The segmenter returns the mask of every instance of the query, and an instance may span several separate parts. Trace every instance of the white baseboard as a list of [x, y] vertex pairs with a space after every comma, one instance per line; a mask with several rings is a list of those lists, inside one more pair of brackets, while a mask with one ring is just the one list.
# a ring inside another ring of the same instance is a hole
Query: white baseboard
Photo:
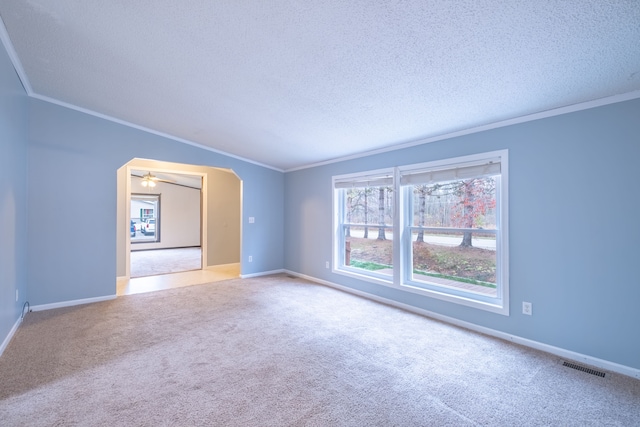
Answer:
[[576, 361], [612, 372], [640, 379], [640, 369], [627, 366], [564, 349], [514, 335], [492, 329], [426, 310], [385, 298], [381, 297], [338, 284], [284, 269], [285, 273], [327, 286], [368, 299], [441, 321], [518, 344], [568, 359]]
[[18, 328], [22, 322], [22, 317], [19, 317], [10, 331], [0, 346], [0, 355], [1, 357], [3, 353], [9, 344], [9, 343], [17, 331]]
[[279, 269], [277, 270], [276, 270], [261, 272], [249, 274], [241, 274], [240, 277], [241, 279], [250, 278], [264, 276], [283, 273], [287, 271], [283, 269]]
[[110, 295], [106, 296], [74, 300], [60, 302], [47, 304], [37, 305], [31, 307], [31, 311], [41, 311], [59, 308], [86, 304], [105, 301], [115, 299], [117, 295]]

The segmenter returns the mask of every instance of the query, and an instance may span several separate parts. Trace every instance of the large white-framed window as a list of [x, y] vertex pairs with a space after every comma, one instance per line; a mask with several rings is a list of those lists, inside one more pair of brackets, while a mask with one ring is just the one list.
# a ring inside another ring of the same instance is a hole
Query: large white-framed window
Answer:
[[425, 293], [434, 297], [508, 315], [508, 255], [507, 150], [399, 167], [403, 236], [402, 247], [405, 255], [402, 267], [402, 286]]
[[386, 283], [393, 283], [393, 227], [396, 202], [396, 193], [394, 189], [393, 168], [384, 170], [372, 171], [362, 174], [355, 174], [339, 176], [333, 178], [334, 196], [334, 270], [348, 275], [365, 276], [370, 280]]
[[[334, 177], [334, 271], [343, 274], [356, 275], [364, 279], [412, 292], [505, 315], [509, 315], [508, 250], [508, 151], [502, 150], [492, 152], [397, 167], [391, 169]], [[384, 229], [384, 239], [378, 240], [378, 233]], [[382, 203], [386, 215], [383, 223]], [[372, 195], [375, 202], [371, 210]]]

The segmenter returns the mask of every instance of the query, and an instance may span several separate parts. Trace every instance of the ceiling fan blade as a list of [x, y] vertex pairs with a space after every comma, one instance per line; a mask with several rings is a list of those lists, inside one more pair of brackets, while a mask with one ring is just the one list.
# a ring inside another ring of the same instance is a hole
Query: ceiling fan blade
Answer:
[[175, 183], [175, 181], [167, 179], [156, 177], [158, 176], [153, 175], [150, 173], [149, 173], [142, 178], [145, 179], [151, 180], [156, 182], [160, 182]]
[[160, 178], [154, 175], [149, 172], [146, 172], [148, 173], [142, 175], [134, 173], [131, 173], [131, 176], [134, 177], [140, 178], [145, 181], [161, 182], [172, 183], [176, 183], [176, 181], [168, 179]]

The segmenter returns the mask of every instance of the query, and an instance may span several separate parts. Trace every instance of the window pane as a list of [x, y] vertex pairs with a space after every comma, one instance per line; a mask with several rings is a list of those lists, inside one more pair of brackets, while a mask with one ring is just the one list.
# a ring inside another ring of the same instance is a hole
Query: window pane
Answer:
[[413, 185], [413, 213], [413, 226], [440, 227], [473, 228], [496, 229], [496, 177], [485, 177], [475, 179], [451, 181], [432, 184]]
[[341, 225], [344, 235], [344, 245], [342, 249], [344, 256], [344, 266], [350, 269], [357, 269], [359, 273], [377, 276], [381, 275], [389, 278], [393, 276], [392, 266], [393, 258], [392, 252], [393, 242], [393, 233], [392, 233], [394, 197], [393, 187], [387, 186], [360, 186], [340, 190], [344, 208], [342, 212]]
[[497, 293], [496, 280], [496, 243], [495, 234], [476, 232], [470, 233], [472, 246], [463, 246], [462, 243], [465, 239], [465, 232], [457, 232], [439, 233], [414, 230], [412, 234], [413, 256], [413, 281], [427, 283], [465, 292], [469, 292], [496, 297]]
[[349, 226], [351, 227], [345, 227], [345, 255], [344, 266], [363, 270], [363, 272], [370, 272], [393, 277], [392, 264], [393, 260], [392, 253], [393, 239], [391, 228], [384, 228], [384, 239], [377, 238], [382, 235], [380, 227]]
[[353, 187], [348, 189], [343, 190], [345, 201], [344, 217], [341, 219], [344, 223], [368, 225], [375, 224], [392, 225], [393, 221], [392, 213], [393, 211], [393, 187]]
[[147, 243], [160, 241], [160, 223], [158, 218], [160, 202], [160, 196], [149, 194], [131, 194], [131, 243]]
[[412, 234], [412, 281], [419, 283], [426, 283], [460, 292], [468, 292], [497, 298], [496, 261], [496, 232], [497, 228], [496, 205], [496, 189], [498, 177], [493, 176], [416, 185], [412, 186], [413, 201]]

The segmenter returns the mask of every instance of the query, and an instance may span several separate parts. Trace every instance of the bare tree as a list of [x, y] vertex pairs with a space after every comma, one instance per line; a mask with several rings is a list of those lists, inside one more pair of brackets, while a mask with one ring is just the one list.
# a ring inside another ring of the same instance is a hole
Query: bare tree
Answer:
[[384, 224], [385, 226], [385, 187], [379, 187], [379, 198], [378, 202], [379, 223], [380, 227], [379, 227], [377, 240], [386, 240], [385, 229]]
[[364, 230], [364, 238], [368, 238], [368, 231], [369, 229], [367, 225], [368, 225], [368, 214], [369, 210], [368, 203], [368, 195], [370, 191], [370, 189], [369, 188], [365, 188], [364, 193], [364, 225], [365, 223]]
[[[426, 196], [430, 188], [426, 185], [420, 185], [415, 187], [415, 192], [417, 192], [419, 197], [419, 207], [418, 226], [422, 228], [425, 224], [425, 218]], [[417, 242], [424, 242], [424, 230], [420, 229], [417, 236]]]
[[[349, 191], [347, 193], [346, 222], [351, 224], [352, 218], [352, 212], [353, 192]], [[346, 237], [351, 237], [351, 227], [347, 225], [345, 232]]]

